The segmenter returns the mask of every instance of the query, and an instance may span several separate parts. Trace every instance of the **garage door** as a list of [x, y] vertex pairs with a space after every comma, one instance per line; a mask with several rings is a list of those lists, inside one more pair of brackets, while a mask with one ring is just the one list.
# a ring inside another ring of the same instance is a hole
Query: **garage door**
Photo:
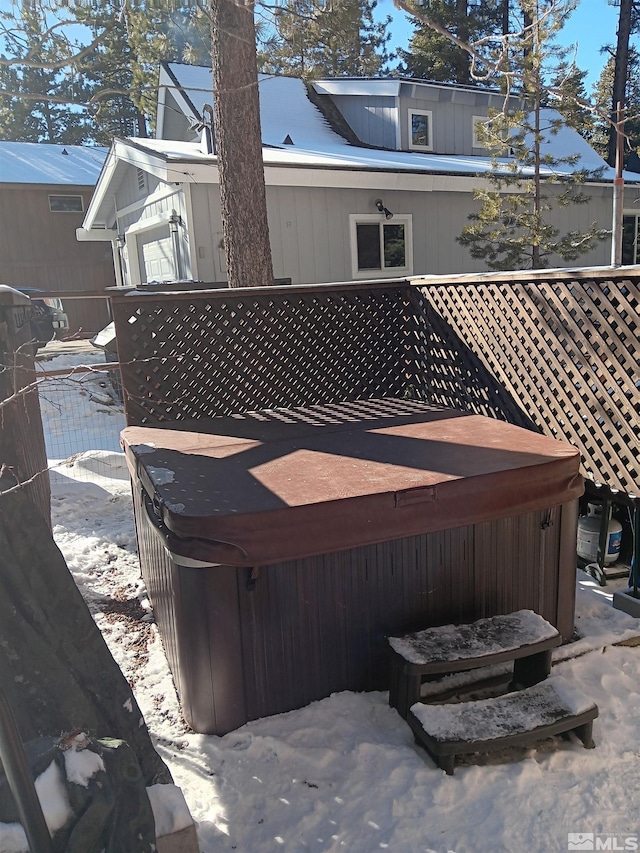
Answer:
[[175, 280], [177, 276], [173, 248], [173, 243], [167, 224], [138, 236], [138, 242], [141, 278], [141, 282]]

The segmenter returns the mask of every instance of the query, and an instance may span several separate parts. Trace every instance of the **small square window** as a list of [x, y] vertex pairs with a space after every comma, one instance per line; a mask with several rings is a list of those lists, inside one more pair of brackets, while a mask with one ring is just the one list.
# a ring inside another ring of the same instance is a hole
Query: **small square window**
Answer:
[[409, 148], [416, 150], [432, 150], [433, 146], [432, 137], [432, 115], [431, 111], [414, 110], [409, 112]]
[[408, 275], [412, 272], [411, 215], [394, 215], [393, 221], [381, 220], [378, 214], [351, 215], [352, 271], [354, 278]]
[[80, 213], [84, 212], [83, 199], [81, 195], [49, 195], [49, 207], [51, 212]]

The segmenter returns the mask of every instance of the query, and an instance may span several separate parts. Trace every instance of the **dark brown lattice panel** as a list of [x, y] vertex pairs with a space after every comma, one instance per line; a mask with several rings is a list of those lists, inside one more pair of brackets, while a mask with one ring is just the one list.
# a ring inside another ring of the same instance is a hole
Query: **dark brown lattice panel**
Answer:
[[128, 424], [158, 425], [170, 421], [208, 418], [268, 408], [302, 406], [330, 402], [387, 397], [425, 398], [427, 343], [421, 292], [406, 283], [377, 285], [331, 285], [177, 293], [146, 293], [112, 297]]
[[547, 434], [572, 442], [581, 450], [585, 475], [615, 490], [640, 495], [640, 415], [639, 268], [624, 268], [613, 271], [583, 271], [570, 276], [532, 274], [529, 281], [507, 281], [504, 273], [491, 282], [484, 275], [481, 282], [429, 282], [422, 289], [429, 306], [427, 311], [432, 331], [429, 380], [431, 402], [491, 414], [526, 426], [528, 421]]

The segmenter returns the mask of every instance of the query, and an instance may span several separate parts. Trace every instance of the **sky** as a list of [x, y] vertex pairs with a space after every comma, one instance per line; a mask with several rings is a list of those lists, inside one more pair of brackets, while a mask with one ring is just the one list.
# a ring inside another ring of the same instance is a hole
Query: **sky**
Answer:
[[[44, 408], [44, 425], [49, 447], [56, 434], [83, 432], [85, 419], [101, 430], [100, 450], [82, 452], [52, 474], [52, 514], [55, 540], [115, 659], [131, 682], [157, 749], [169, 767], [196, 823], [201, 853], [473, 853], [567, 853], [568, 849], [640, 850], [639, 792], [640, 788], [640, 648], [631, 646], [640, 629], [636, 619], [610, 607], [613, 584], [601, 589], [586, 575], [578, 574], [576, 614], [577, 641], [554, 650], [552, 673], [564, 676], [598, 705], [600, 714], [594, 725], [595, 750], [584, 749], [576, 739], [553, 738], [534, 746], [459, 762], [453, 777], [441, 772], [415, 743], [410, 728], [388, 704], [387, 693], [341, 692], [291, 712], [257, 720], [221, 737], [193, 733], [183, 721], [156, 626], [151, 622], [103, 612], [102, 604], [114, 598], [138, 599], [148, 612], [149, 602], [140, 579], [128, 473], [117, 439], [125, 418], [117, 405], [105, 405], [104, 377], [94, 374], [74, 387], [78, 398], [72, 423], [55, 404]], [[17, 824], [0, 824], [0, 853], [26, 853], [25, 839]], [[80, 357], [60, 356], [48, 364], [49, 370], [103, 359], [102, 353]], [[186, 817], [180, 807], [164, 817], [175, 821]], [[40, 785], [60, 794], [60, 784]], [[67, 806], [59, 801], [58, 814]]]
[[[579, 0], [578, 4], [562, 34], [561, 42], [565, 45], [577, 44], [577, 64], [580, 69], [588, 71], [586, 82], [588, 92], [597, 79], [606, 60], [606, 56], [600, 53], [600, 48], [607, 44], [615, 45], [616, 39], [619, 9], [609, 5], [608, 0]], [[406, 48], [413, 32], [413, 28], [404, 13], [396, 9], [392, 0], [378, 0], [378, 16], [391, 15], [393, 20], [391, 28], [392, 36], [391, 48]]]

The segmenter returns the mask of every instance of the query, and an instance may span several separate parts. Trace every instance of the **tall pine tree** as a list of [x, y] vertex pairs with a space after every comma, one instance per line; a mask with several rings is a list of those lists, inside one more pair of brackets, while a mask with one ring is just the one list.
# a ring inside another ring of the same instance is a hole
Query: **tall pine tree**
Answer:
[[[576, 260], [610, 232], [593, 223], [586, 231], [571, 230], [562, 234], [554, 220], [554, 212], [572, 205], [584, 204], [590, 199], [582, 190], [582, 183], [593, 175], [578, 168], [576, 156], [558, 157], [553, 155], [554, 141], [564, 122], [555, 112], [545, 108], [548, 92], [546, 80], [555, 74], [566, 73], [564, 52], [554, 46], [554, 39], [573, 6], [556, 3], [552, 7], [537, 0], [522, 0], [523, 28], [514, 39], [509, 39], [505, 58], [509, 59], [508, 73], [513, 81], [520, 81], [524, 105], [519, 111], [508, 108], [492, 117], [487, 125], [484, 141], [492, 156], [493, 167], [487, 178], [490, 186], [474, 191], [474, 197], [480, 204], [479, 210], [469, 216], [470, 224], [464, 228], [458, 240], [469, 249], [472, 257], [484, 260], [489, 268], [494, 270], [539, 268], [546, 267], [551, 259]], [[511, 154], [510, 162], [505, 160], [505, 154]]]
[[[596, 109], [590, 141], [594, 148], [606, 159], [609, 153], [611, 124], [609, 118], [615, 66], [615, 58], [611, 57], [603, 69], [593, 89], [592, 99]], [[632, 46], [628, 55], [626, 89], [625, 88], [626, 120], [624, 126], [625, 139], [624, 158], [626, 163], [632, 151], [636, 151], [640, 145], [640, 53]]]
[[[471, 60], [468, 52], [417, 18], [414, 24], [415, 29], [407, 51], [401, 49], [398, 54], [402, 62], [398, 72], [406, 76], [441, 82], [450, 82], [465, 85], [477, 84], [471, 73]], [[421, 0], [416, 5], [416, 11], [423, 14], [467, 44], [507, 31], [508, 23], [509, 0]]]
[[0, 13], [0, 138], [75, 143], [91, 140], [106, 143], [115, 135], [144, 135], [153, 124], [157, 99], [158, 66], [161, 60], [193, 62], [207, 64], [210, 60], [210, 28], [208, 14], [198, 6], [189, 3], [144, 5], [140, 0], [130, 0], [124, 4], [116, 0], [106, 0], [98, 5], [80, 0], [68, 0], [64, 4], [51, 0], [31, 0], [6, 7]]
[[24, 3], [16, 14], [12, 6], [0, 12], [0, 43], [1, 47], [0, 70], [0, 138], [21, 141], [39, 141], [78, 144], [91, 138], [92, 131], [85, 112], [81, 108], [73, 109], [72, 104], [84, 104], [90, 95], [85, 83], [72, 67], [74, 59], [83, 48], [74, 38], [73, 15], [65, 15], [66, 27], [60, 19], [51, 20], [51, 10], [37, 3]]
[[373, 76], [385, 73], [391, 56], [388, 51], [390, 16], [380, 23], [373, 18], [377, 0], [329, 0], [321, 4], [316, 0], [285, 0], [284, 4], [273, 9], [270, 26], [263, 26], [258, 61], [260, 70], [266, 73], [285, 74], [306, 79], [327, 76]]

